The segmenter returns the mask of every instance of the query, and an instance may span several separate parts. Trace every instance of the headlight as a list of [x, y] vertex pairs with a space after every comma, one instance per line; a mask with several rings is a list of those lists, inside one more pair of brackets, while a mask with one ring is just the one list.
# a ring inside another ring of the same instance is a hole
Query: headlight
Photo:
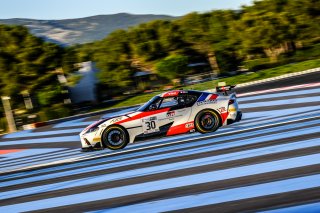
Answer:
[[97, 126], [95, 127], [93, 127], [88, 130], [87, 130], [85, 134], [95, 132], [99, 130], [99, 127]]

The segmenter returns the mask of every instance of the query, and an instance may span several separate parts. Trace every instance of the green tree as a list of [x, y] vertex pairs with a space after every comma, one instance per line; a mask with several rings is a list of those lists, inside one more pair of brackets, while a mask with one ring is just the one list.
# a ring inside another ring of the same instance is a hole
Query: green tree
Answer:
[[183, 78], [188, 69], [187, 64], [188, 66], [188, 57], [180, 55], [171, 55], [173, 56], [169, 56], [163, 59], [156, 64], [156, 68], [157, 72], [160, 76], [164, 77], [170, 80], [177, 78]]

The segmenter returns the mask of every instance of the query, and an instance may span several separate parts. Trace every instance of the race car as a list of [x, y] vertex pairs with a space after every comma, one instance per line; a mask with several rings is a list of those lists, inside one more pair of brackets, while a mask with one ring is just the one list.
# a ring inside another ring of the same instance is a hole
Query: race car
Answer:
[[208, 133], [216, 131], [219, 127], [237, 122], [241, 120], [242, 114], [238, 106], [235, 93], [231, 92], [234, 86], [225, 86], [223, 87], [217, 87], [215, 93], [198, 91], [176, 90], [166, 92], [155, 96], [135, 111], [114, 117], [104, 118], [94, 123], [83, 130], [80, 134], [82, 149], [84, 151], [107, 148], [114, 150], [122, 149], [129, 143], [145, 139], [152, 137], [169, 136], [193, 132]]

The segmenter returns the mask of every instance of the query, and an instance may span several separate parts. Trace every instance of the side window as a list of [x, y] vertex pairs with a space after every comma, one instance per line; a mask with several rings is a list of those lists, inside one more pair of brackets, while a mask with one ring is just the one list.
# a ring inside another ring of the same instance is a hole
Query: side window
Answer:
[[189, 107], [193, 106], [196, 101], [197, 101], [198, 97], [196, 95], [192, 95], [188, 94], [186, 98], [186, 101], [185, 102], [187, 107]]
[[150, 111], [158, 109], [162, 99], [160, 98], [158, 99], [157, 99], [152, 102], [151, 103], [148, 108], [147, 111]]
[[167, 97], [169, 98], [164, 98], [160, 106], [160, 108], [164, 108], [177, 106], [178, 104], [178, 102], [176, 97]]

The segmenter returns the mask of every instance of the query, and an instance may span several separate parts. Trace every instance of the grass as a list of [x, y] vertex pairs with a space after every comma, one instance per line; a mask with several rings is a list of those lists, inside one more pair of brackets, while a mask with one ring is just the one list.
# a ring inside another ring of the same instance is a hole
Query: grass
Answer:
[[[291, 73], [302, 71], [314, 68], [320, 67], [320, 59], [315, 59], [313, 60], [304, 61], [302, 62], [289, 64], [269, 69], [262, 70], [254, 73], [248, 74], [243, 74], [235, 76], [198, 84], [193, 85], [184, 87], [184, 89], [201, 90], [213, 89], [217, 86], [218, 82], [224, 81], [228, 84], [232, 84], [232, 85], [249, 82], [278, 76]], [[112, 108], [137, 105], [143, 103], [147, 101], [152, 97], [162, 92], [154, 92], [156, 93], [144, 94], [129, 98], [111, 107]]]
[[228, 84], [233, 84], [231, 85], [249, 82], [274, 77], [286, 74], [302, 71], [314, 68], [320, 67], [320, 59], [316, 59], [314, 60], [310, 60], [302, 62], [289, 64], [273, 68], [263, 70], [253, 73], [247, 74], [243, 74], [235, 76], [217, 80], [210, 82], [206, 82], [186, 87], [184, 88], [189, 89], [202, 90], [211, 89], [215, 87], [218, 83], [218, 82], [223, 81], [227, 83]]

